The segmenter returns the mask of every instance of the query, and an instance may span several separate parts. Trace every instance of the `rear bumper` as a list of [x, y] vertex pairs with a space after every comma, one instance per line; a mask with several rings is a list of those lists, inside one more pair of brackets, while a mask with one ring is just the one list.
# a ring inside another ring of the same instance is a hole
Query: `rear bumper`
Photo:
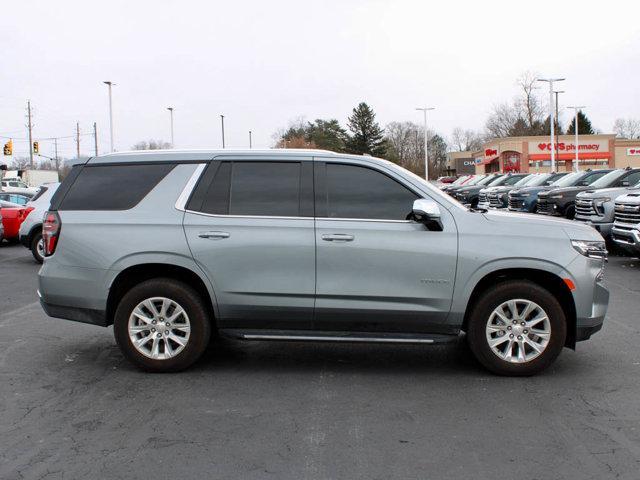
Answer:
[[106, 312], [100, 310], [96, 310], [81, 308], [55, 305], [44, 302], [41, 297], [40, 302], [43, 309], [47, 315], [54, 318], [58, 318], [105, 327], [108, 326], [106, 318]]
[[29, 248], [30, 248], [30, 239], [29, 235], [20, 235], [20, 242], [24, 247]]

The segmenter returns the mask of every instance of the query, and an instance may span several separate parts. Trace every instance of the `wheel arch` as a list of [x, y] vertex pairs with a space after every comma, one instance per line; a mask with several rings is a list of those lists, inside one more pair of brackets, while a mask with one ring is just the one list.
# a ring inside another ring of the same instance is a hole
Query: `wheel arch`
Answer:
[[554, 273], [545, 270], [533, 268], [505, 268], [489, 272], [477, 282], [468, 300], [463, 319], [462, 330], [466, 331], [471, 312], [475, 304], [482, 294], [489, 288], [498, 283], [514, 280], [528, 280], [547, 290], [557, 298], [563, 309], [567, 324], [567, 337], [564, 345], [575, 350], [576, 336], [576, 319], [577, 319], [575, 302], [571, 291], [561, 277]]
[[119, 272], [110, 284], [106, 310], [106, 325], [111, 325], [113, 322], [115, 311], [122, 297], [134, 286], [146, 280], [154, 278], [168, 278], [183, 282], [193, 288], [201, 295], [207, 306], [211, 319], [214, 320], [217, 312], [215, 298], [207, 285], [207, 281], [194, 271], [186, 267], [173, 264], [161, 263], [143, 263], [132, 265]]

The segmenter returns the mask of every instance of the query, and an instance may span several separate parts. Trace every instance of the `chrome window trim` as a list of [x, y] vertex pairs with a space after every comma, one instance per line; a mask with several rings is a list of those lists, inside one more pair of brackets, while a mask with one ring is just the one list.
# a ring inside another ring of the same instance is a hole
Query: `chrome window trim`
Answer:
[[191, 176], [185, 185], [175, 204], [175, 208], [180, 211], [186, 212], [186, 204], [196, 184], [205, 168], [207, 164], [205, 163], [199, 163]]
[[218, 218], [258, 219], [273, 219], [284, 220], [288, 219], [297, 220], [318, 220], [341, 221], [377, 222], [378, 223], [414, 223], [410, 220], [372, 219], [344, 218], [316, 217], [283, 216], [275, 216], [243, 215], [234, 215], [214, 214], [208, 213], [185, 209], [182, 210], [188, 213], [204, 216]]

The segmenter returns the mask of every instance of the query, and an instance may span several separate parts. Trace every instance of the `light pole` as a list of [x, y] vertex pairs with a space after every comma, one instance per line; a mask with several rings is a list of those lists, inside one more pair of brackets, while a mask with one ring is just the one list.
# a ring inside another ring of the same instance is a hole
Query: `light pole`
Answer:
[[551, 153], [551, 171], [555, 171], [555, 145], [554, 132], [555, 128], [554, 109], [554, 99], [553, 97], [554, 93], [553, 86], [554, 82], [557, 82], [565, 80], [564, 78], [550, 78], [546, 79], [538, 78], [537, 81], [542, 82], [549, 82], [549, 89], [550, 131], [551, 143], [550, 147]]
[[584, 106], [569, 106], [566, 108], [573, 108], [575, 112], [574, 122], [575, 134], [575, 164], [574, 169], [576, 172], [579, 171], [579, 155], [578, 132], [578, 114], [580, 109], [587, 108]]
[[224, 150], [225, 146], [225, 141], [224, 122], [224, 115], [220, 115], [221, 119], [221, 123], [222, 139], [222, 147]]
[[108, 86], [109, 104], [109, 113], [110, 135], [110, 148], [111, 152], [114, 152], [114, 135], [113, 122], [112, 99], [112, 86], [115, 86], [116, 84], [110, 81], [102, 82]]
[[[554, 91], [555, 97], [555, 112], [554, 131], [557, 139], [559, 137], [558, 130], [556, 127], [559, 126], [559, 103], [558, 98], [560, 93], [565, 93], [565, 91]], [[559, 138], [556, 142], [555, 147], [556, 157], [560, 156], [559, 155], [559, 148], [558, 150]]]
[[427, 118], [427, 111], [435, 110], [435, 107], [419, 107], [415, 109], [423, 112], [424, 118], [424, 144], [425, 178], [428, 183], [429, 177], [428, 153], [428, 141]]
[[253, 131], [249, 130], [249, 148], [252, 149], [252, 132]]
[[170, 127], [171, 141], [171, 145], [173, 149], [174, 147], [174, 127], [173, 114], [174, 108], [172, 107], [167, 107], [167, 109], [170, 113]]

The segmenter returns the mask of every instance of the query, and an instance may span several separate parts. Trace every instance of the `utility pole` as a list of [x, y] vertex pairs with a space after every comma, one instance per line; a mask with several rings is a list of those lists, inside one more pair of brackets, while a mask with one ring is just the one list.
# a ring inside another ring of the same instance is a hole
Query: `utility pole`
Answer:
[[173, 149], [175, 145], [174, 142], [174, 127], [173, 114], [174, 108], [172, 107], [167, 107], [167, 109], [170, 113], [170, 127], [171, 141], [171, 145]]
[[114, 140], [113, 121], [112, 98], [112, 86], [115, 86], [116, 84], [110, 81], [103, 81], [104, 84], [108, 85], [109, 107], [109, 112], [110, 134], [110, 144], [111, 152], [114, 152]]
[[252, 149], [252, 132], [253, 131], [249, 130], [249, 148]]
[[56, 170], [59, 174], [59, 168], [58, 149], [58, 139], [56, 138], [54, 138], [54, 161], [56, 166]]
[[427, 111], [434, 110], [436, 107], [420, 107], [415, 109], [423, 112], [424, 118], [424, 150], [425, 172], [425, 179], [428, 183], [429, 179], [429, 175], [428, 152], [428, 140], [427, 117]]
[[76, 143], [77, 155], [77, 159], [79, 159], [80, 155], [80, 133], [79, 122], [77, 122], [76, 125]]
[[224, 122], [224, 115], [220, 115], [221, 119], [222, 138], [222, 147], [224, 150], [225, 146], [225, 141]]
[[98, 150], [97, 131], [97, 126], [95, 121], [93, 124], [94, 148], [95, 154], [95, 156], [98, 156]]
[[[556, 138], [559, 138], [559, 135], [557, 127], [559, 126], [559, 106], [558, 97], [560, 93], [566, 93], [563, 91], [554, 91], [555, 97], [555, 116], [556, 120], [554, 122], [554, 129], [556, 136]], [[560, 157], [559, 156], [559, 140], [557, 140], [555, 146], [556, 154], [556, 158]]]
[[573, 108], [575, 112], [574, 122], [575, 132], [575, 150], [574, 171], [579, 171], [579, 147], [578, 140], [579, 142], [578, 135], [578, 115], [579, 111], [586, 106], [568, 106], [568, 108]]
[[32, 122], [32, 116], [30, 100], [27, 101], [27, 102], [28, 130], [29, 147], [30, 163], [30, 167], [32, 170], [34, 166], [33, 159], [33, 146], [32, 131], [33, 127]]
[[551, 142], [550, 146], [551, 156], [551, 172], [555, 171], [555, 143], [554, 132], [555, 128], [554, 115], [554, 94], [553, 86], [554, 82], [557, 82], [565, 80], [564, 78], [552, 78], [544, 79], [540, 78], [536, 80], [540, 82], [545, 82], [549, 83], [549, 98], [550, 134]]

